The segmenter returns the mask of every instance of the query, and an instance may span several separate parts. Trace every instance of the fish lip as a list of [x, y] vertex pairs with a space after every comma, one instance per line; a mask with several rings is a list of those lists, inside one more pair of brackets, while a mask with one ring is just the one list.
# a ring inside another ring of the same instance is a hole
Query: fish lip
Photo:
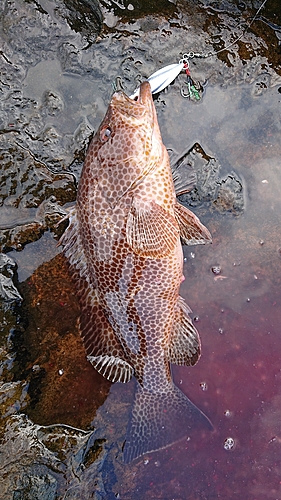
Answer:
[[145, 81], [141, 83], [139, 93], [138, 99], [134, 102], [138, 102], [144, 105], [148, 103], [148, 102], [152, 102], [152, 95], [150, 83], [147, 81]]

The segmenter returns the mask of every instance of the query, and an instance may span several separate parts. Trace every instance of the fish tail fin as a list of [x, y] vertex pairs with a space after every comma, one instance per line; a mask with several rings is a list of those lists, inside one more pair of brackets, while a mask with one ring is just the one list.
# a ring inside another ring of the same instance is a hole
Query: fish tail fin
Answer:
[[129, 463], [136, 458], [146, 453], [159, 450], [171, 445], [189, 435], [190, 431], [196, 427], [212, 430], [213, 426], [207, 416], [198, 409], [175, 385], [172, 384], [165, 393], [153, 393], [143, 389], [139, 386], [137, 390], [127, 430], [126, 439], [123, 454], [123, 459], [125, 463]]

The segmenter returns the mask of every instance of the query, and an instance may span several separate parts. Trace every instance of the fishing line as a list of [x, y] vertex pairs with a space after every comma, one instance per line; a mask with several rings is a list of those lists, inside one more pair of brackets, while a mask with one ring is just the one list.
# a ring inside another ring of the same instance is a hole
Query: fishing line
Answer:
[[242, 33], [231, 43], [225, 47], [216, 51], [207, 53], [208, 54], [200, 54], [191, 52], [188, 54], [184, 54], [183, 57], [188, 56], [188, 58], [196, 57], [207, 58], [218, 54], [226, 50], [227, 50], [239, 41], [244, 35], [249, 28], [250, 28], [257, 18], [261, 10], [263, 9], [267, 2], [267, 0], [264, 0], [264, 1], [257, 11], [252, 20], [249, 24], [247, 24]]
[[[152, 94], [158, 93], [165, 89], [168, 85], [174, 81], [180, 73], [184, 70], [187, 78], [185, 84], [181, 88], [181, 93], [182, 97], [195, 101], [200, 101], [204, 89], [204, 85], [194, 81], [191, 76], [189, 68], [189, 60], [195, 58], [205, 59], [209, 57], [212, 57], [222, 52], [227, 50], [235, 44], [245, 35], [246, 31], [250, 28], [257, 18], [260, 12], [266, 4], [268, 0], [264, 0], [249, 24], [247, 24], [242, 33], [232, 42], [225, 47], [216, 51], [212, 51], [207, 53], [188, 52], [183, 54], [183, 56], [178, 63], [172, 64], [164, 67], [154, 73], [146, 79], [150, 82]], [[129, 98], [137, 99], [139, 94], [139, 86]]]
[[200, 100], [202, 94], [205, 87], [198, 82], [196, 84], [191, 77], [189, 69], [189, 60], [195, 57], [204, 59], [215, 56], [220, 53], [229, 49], [241, 39], [256, 20], [260, 12], [264, 7], [268, 0], [264, 0], [260, 7], [256, 12], [250, 23], [246, 25], [246, 26], [240, 35], [232, 42], [225, 47], [216, 51], [206, 53], [206, 54], [201, 53], [197, 53], [191, 52], [183, 54], [183, 58], [179, 62], [179, 64], [183, 63], [185, 71], [187, 75], [187, 80], [185, 83], [188, 87], [182, 86], [180, 92], [183, 98], [187, 98], [191, 100], [196, 101]]

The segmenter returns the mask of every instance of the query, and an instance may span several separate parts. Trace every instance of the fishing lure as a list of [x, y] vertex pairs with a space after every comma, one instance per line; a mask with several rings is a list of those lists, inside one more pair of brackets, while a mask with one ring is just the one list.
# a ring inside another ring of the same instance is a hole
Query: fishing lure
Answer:
[[199, 101], [201, 98], [200, 91], [202, 94], [203, 90], [203, 86], [199, 83], [195, 84], [195, 83], [191, 77], [188, 60], [184, 60], [184, 67], [187, 78], [186, 82], [185, 83], [187, 87], [187, 89], [182, 86], [181, 89], [181, 93], [182, 97], [187, 98], [191, 99], [189, 100]]
[[[184, 54], [182, 59], [177, 63], [166, 66], [155, 72], [147, 79], [151, 86], [152, 95], [158, 93], [165, 89], [169, 84], [173, 82], [182, 71], [185, 70], [187, 77], [186, 86], [187, 84], [187, 91], [182, 88], [181, 91], [181, 95], [184, 97], [195, 100], [200, 100], [200, 95], [199, 93], [202, 87], [195, 84], [191, 77], [189, 69], [189, 64], [188, 60], [193, 57], [206, 57], [199, 54], [192, 53]], [[139, 94], [139, 86], [129, 98], [133, 99], [137, 98]]]
[[[158, 93], [164, 89], [173, 81], [174, 81], [183, 69], [184, 67], [184, 63], [183, 59], [175, 64], [171, 64], [160, 69], [155, 72], [147, 79], [150, 82], [152, 94]], [[139, 86], [129, 98], [134, 99], [139, 96]]]

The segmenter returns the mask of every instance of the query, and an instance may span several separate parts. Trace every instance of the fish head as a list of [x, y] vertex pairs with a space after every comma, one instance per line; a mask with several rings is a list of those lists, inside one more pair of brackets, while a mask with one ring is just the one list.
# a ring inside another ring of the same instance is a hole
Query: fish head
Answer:
[[106, 115], [93, 139], [88, 152], [89, 158], [85, 160], [87, 164], [92, 160], [97, 171], [96, 176], [105, 196], [109, 202], [118, 199], [138, 185], [151, 170], [159, 165], [163, 152], [163, 146], [149, 82], [142, 82], [138, 98], [132, 99], [121, 91], [115, 92], [112, 97]]

